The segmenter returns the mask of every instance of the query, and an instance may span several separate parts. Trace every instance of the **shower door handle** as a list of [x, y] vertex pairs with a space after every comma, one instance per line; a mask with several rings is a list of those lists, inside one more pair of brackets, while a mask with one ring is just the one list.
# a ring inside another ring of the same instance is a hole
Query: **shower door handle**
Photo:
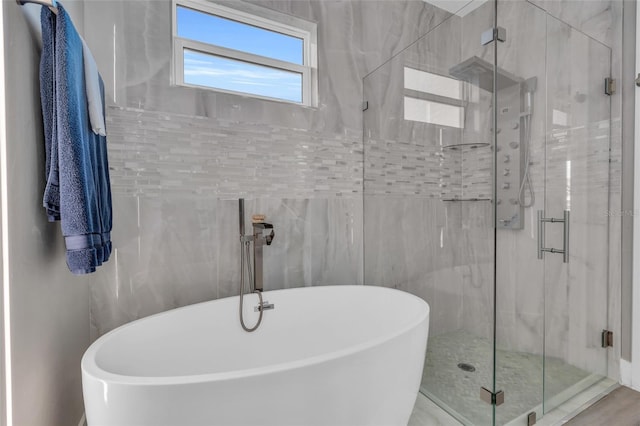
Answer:
[[[563, 218], [545, 218], [542, 210], [538, 210], [537, 215], [538, 219], [537, 223], [538, 243], [538, 259], [543, 259], [544, 252], [562, 254], [564, 263], [569, 263], [569, 235], [570, 229], [569, 225], [570, 221], [570, 211], [566, 210], [564, 212]], [[549, 248], [545, 247], [545, 225], [547, 222], [554, 223], [563, 223], [563, 248], [561, 249]]]

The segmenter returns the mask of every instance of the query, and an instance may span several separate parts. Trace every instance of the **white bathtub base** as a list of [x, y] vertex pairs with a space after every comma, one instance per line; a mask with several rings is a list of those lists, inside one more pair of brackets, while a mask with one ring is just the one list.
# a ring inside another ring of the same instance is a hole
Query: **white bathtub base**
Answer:
[[[218, 379], [214, 376], [197, 378], [190, 376], [183, 381], [172, 378], [168, 381], [146, 377], [141, 378], [105, 375], [102, 379], [83, 369], [83, 384], [87, 417], [89, 426], [113, 425], [160, 426], [218, 425], [305, 426], [407, 425], [419, 389], [428, 333], [428, 316], [407, 330], [370, 347], [326, 359], [322, 357], [307, 363], [295, 362], [291, 367], [272, 371], [257, 369], [250, 374], [239, 374], [239, 377]], [[276, 302], [276, 308], [286, 306], [286, 301], [279, 301], [278, 294], [269, 294], [269, 302]], [[260, 356], [260, 347], [255, 347], [255, 356]], [[288, 344], [295, 345], [296, 341], [289, 341], [283, 337]], [[238, 320], [233, 317], [225, 319], [229, 322]], [[321, 330], [308, 330], [317, 334]], [[278, 344], [278, 338], [274, 337], [274, 344]]]

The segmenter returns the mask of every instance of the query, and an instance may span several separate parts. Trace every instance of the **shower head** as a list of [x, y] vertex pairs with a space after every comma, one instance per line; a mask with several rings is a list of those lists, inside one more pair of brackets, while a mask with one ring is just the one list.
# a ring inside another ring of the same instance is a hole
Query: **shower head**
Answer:
[[[481, 88], [488, 91], [493, 91], [493, 64], [476, 56], [474, 56], [452, 67], [449, 71], [450, 75], [456, 79], [468, 82]], [[524, 80], [498, 67], [497, 72], [497, 91], [520, 83]]]

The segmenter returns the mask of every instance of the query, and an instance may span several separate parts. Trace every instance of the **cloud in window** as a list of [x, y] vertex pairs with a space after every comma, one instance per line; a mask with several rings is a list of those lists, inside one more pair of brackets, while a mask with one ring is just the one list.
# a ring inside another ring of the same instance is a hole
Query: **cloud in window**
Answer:
[[257, 95], [261, 96], [298, 102], [302, 102], [302, 76], [297, 73], [216, 56], [193, 51], [185, 50], [184, 55], [184, 81], [189, 84]]

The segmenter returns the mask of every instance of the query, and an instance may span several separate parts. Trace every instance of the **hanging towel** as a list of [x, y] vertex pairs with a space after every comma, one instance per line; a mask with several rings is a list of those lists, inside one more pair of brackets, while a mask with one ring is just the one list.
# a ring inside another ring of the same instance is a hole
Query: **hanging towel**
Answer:
[[43, 43], [40, 66], [40, 86], [45, 142], [45, 176], [47, 180], [43, 202], [49, 222], [60, 220], [59, 182], [58, 177], [57, 149], [55, 113], [55, 60], [54, 56], [55, 36], [55, 15], [47, 8], [43, 7], [41, 11], [41, 22]]
[[[44, 203], [49, 219], [60, 219], [67, 250], [67, 264], [73, 274], [84, 274], [94, 272], [99, 265], [108, 260], [111, 252], [110, 234], [112, 226], [111, 195], [108, 168], [106, 137], [93, 132], [89, 117], [82, 41], [64, 8], [59, 2], [57, 17], [43, 6], [41, 17], [43, 32], [43, 46], [53, 46], [53, 55], [45, 55], [45, 48], [41, 61], [41, 76], [43, 95], [43, 118], [45, 122], [45, 132], [49, 132], [49, 144], [45, 143], [48, 167]], [[98, 75], [102, 112], [104, 120], [104, 84]], [[53, 92], [54, 102], [48, 102], [46, 97]], [[48, 71], [53, 56], [53, 72]], [[54, 83], [46, 81], [52, 78]]]

